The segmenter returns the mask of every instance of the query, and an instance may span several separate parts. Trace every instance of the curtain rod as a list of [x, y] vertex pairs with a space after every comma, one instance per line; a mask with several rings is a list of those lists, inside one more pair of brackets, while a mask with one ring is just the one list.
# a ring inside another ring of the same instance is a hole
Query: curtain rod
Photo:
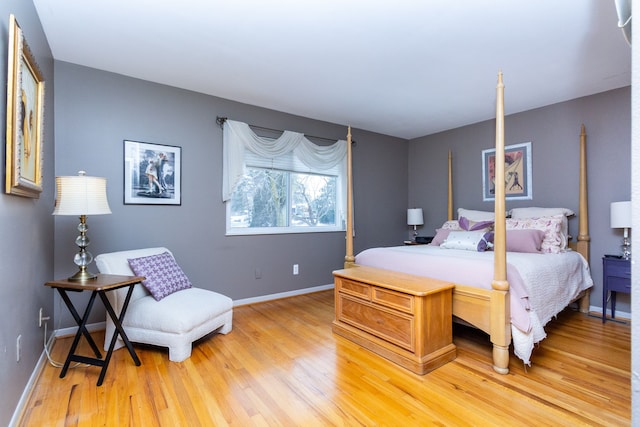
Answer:
[[[285, 131], [277, 129], [248, 124], [252, 128], [266, 131], [277, 132], [281, 133]], [[339, 141], [336, 139], [334, 139], [323, 137], [308, 135], [305, 134], [305, 137], [333, 142]], [[222, 128], [224, 124], [228, 118], [227, 117], [217, 116], [216, 119], [216, 123]], [[356, 143], [352, 140], [352, 145]]]

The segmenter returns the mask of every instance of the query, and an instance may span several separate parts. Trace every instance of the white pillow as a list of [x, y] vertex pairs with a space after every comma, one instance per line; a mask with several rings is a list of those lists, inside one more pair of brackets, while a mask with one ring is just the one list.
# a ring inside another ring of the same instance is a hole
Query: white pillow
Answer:
[[491, 211], [469, 210], [469, 209], [458, 208], [458, 219], [462, 217], [468, 218], [473, 221], [480, 221], [495, 220], [495, 212]]
[[451, 231], [445, 240], [445, 241], [440, 244], [440, 248], [445, 249], [457, 249], [482, 252], [488, 249], [492, 246], [492, 241], [493, 233], [482, 231]]
[[[575, 215], [575, 214], [572, 210], [565, 208], [552, 208], [530, 207], [525, 208], [513, 208], [510, 212], [510, 217], [514, 219], [527, 218], [531, 218], [554, 217], [558, 215], [563, 215], [561, 230], [566, 243], [570, 240], [568, 230], [568, 222], [567, 217]], [[566, 249], [565, 245], [562, 249]]]

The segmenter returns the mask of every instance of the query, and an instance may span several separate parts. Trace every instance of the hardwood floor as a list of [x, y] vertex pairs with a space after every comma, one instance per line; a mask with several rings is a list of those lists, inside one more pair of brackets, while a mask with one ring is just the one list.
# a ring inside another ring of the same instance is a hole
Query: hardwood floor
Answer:
[[[423, 376], [414, 374], [332, 333], [333, 290], [234, 308], [234, 329], [229, 335], [212, 335], [194, 345], [192, 357], [181, 363], [168, 362], [168, 350], [135, 345], [143, 366], [135, 367], [126, 349], [116, 350], [101, 388], [95, 385], [100, 369], [96, 367], [81, 367], [70, 370], [64, 379], [58, 378], [60, 370], [48, 364], [42, 371], [23, 413], [21, 426], [326, 426], [330, 425], [359, 426], [548, 425], [559, 426], [598, 425], [605, 426], [630, 425], [630, 326], [613, 322], [602, 324], [601, 320], [568, 310], [547, 326], [548, 337], [534, 350], [531, 367], [525, 369], [512, 355], [509, 375], [499, 375], [491, 370], [491, 347], [487, 337], [479, 331], [456, 325], [453, 337], [459, 353], [455, 360]], [[71, 337], [56, 340], [52, 352], [54, 359], [62, 362], [71, 343]], [[102, 333], [96, 333], [97, 342], [102, 342]]]

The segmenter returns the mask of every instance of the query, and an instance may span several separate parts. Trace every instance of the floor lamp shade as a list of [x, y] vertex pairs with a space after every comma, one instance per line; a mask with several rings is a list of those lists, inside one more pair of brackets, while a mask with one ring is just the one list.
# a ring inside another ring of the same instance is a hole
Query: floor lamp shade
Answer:
[[95, 274], [88, 272], [87, 267], [93, 260], [92, 254], [85, 249], [91, 243], [87, 235], [88, 227], [85, 221], [88, 215], [111, 214], [106, 195], [106, 178], [86, 176], [82, 170], [78, 176], [62, 176], [56, 177], [56, 200], [53, 215], [72, 215], [80, 217], [80, 223], [77, 228], [80, 234], [75, 241], [80, 250], [74, 257], [74, 262], [79, 268], [76, 274], [67, 279], [71, 281], [84, 281], [96, 278]]

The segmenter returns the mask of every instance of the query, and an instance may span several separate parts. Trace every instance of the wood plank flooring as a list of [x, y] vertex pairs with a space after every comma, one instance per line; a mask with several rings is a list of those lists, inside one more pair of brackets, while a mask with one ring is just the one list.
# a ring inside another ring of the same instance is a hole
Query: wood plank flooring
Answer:
[[[567, 309], [547, 326], [548, 337], [534, 350], [531, 367], [524, 369], [521, 362], [512, 355], [509, 375], [499, 375], [491, 369], [491, 347], [487, 337], [479, 331], [458, 325], [454, 326], [454, 340], [459, 353], [455, 360], [423, 376], [416, 375], [332, 333], [333, 290], [234, 308], [233, 330], [230, 334], [209, 336], [194, 345], [192, 357], [181, 363], [169, 362], [167, 349], [135, 345], [143, 366], [136, 367], [125, 348], [115, 352], [102, 386], [95, 385], [100, 369], [96, 367], [80, 367], [70, 370], [65, 378], [59, 378], [60, 369], [47, 365], [42, 371], [23, 413], [22, 426], [423, 426], [533, 425], [538, 426], [630, 426], [630, 325], [602, 321]], [[56, 340], [52, 352], [53, 358], [62, 362], [71, 343], [71, 337]], [[96, 341], [102, 343], [102, 333], [95, 333]]]

